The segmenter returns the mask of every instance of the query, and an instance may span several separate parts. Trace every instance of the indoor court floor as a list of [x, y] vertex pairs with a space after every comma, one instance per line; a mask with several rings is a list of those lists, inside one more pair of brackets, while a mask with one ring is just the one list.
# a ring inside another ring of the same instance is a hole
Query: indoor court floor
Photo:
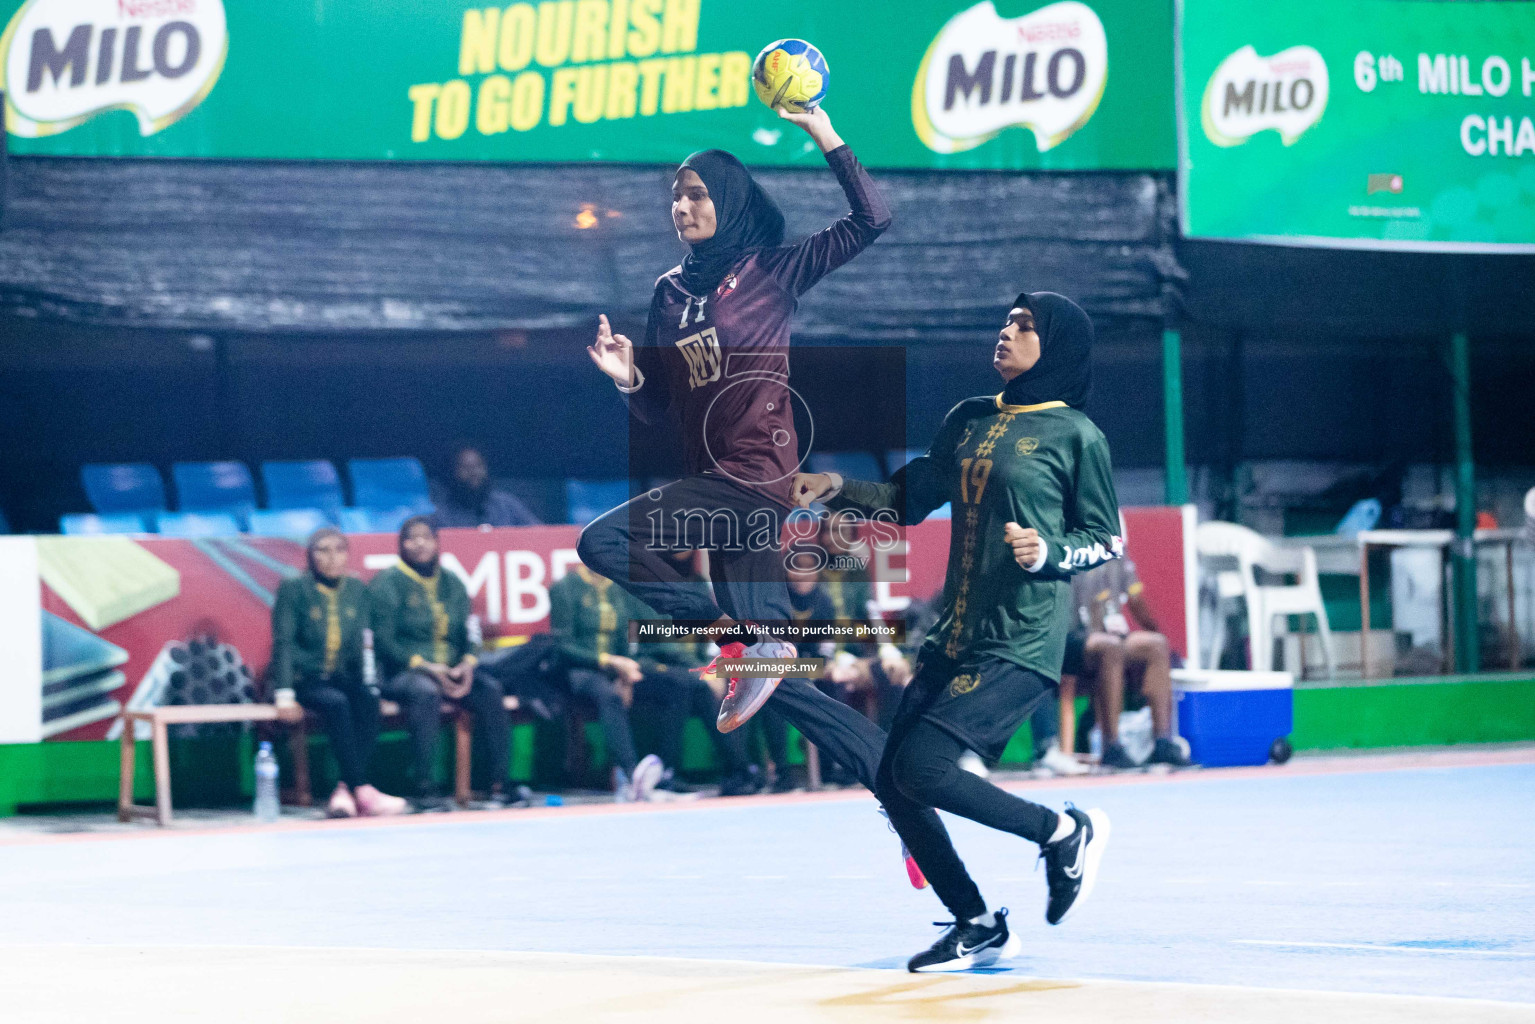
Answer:
[[1295, 760], [1287, 766], [1009, 784], [1053, 805], [1103, 806], [1115, 830], [1093, 898], [1059, 928], [1043, 923], [1044, 878], [1029, 844], [950, 818], [950, 829], [990, 902], [1008, 907], [1024, 953], [983, 974], [911, 976], [903, 962], [934, 939], [945, 911], [929, 891], [913, 891], [873, 797], [854, 791], [651, 805], [597, 805], [353, 822], [293, 821], [275, 825], [77, 835], [17, 835], [0, 840], [0, 982], [6, 1022], [321, 1021], [672, 1021], [1026, 1021], [1125, 1022], [1535, 1021], [1535, 747]]

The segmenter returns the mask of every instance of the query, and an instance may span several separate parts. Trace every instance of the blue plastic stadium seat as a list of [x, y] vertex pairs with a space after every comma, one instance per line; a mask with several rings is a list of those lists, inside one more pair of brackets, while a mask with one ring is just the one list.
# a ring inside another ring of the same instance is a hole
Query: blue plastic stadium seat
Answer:
[[165, 536], [181, 538], [195, 538], [237, 535], [242, 531], [240, 525], [233, 515], [227, 512], [162, 512], [157, 515], [156, 520], [159, 533]]
[[89, 535], [134, 534], [146, 532], [144, 520], [137, 513], [83, 514], [66, 514], [60, 518], [60, 529], [63, 534], [76, 536]]
[[348, 461], [348, 471], [353, 485], [353, 506], [377, 510], [409, 508], [423, 514], [433, 511], [425, 472], [417, 459], [406, 457], [383, 459], [353, 459]]
[[146, 463], [127, 463], [123, 464], [88, 464], [81, 467], [81, 479], [87, 496], [95, 511], [102, 514], [119, 513], [132, 513], [146, 518], [167, 508], [166, 495], [161, 475], [154, 466]]
[[371, 532], [371, 522], [368, 515], [368, 511], [360, 508], [344, 507], [338, 512], [338, 524], [343, 531], [349, 533], [364, 533]]
[[630, 483], [626, 480], [590, 481], [568, 480], [566, 486], [568, 521], [573, 524], [584, 526], [599, 516], [624, 503], [631, 497]]
[[812, 452], [807, 460], [809, 471], [817, 473], [836, 472], [845, 478], [877, 482], [885, 480], [885, 473], [879, 462], [872, 454], [865, 452]]
[[333, 519], [344, 504], [340, 478], [335, 466], [327, 460], [304, 460], [300, 461], [270, 461], [262, 463], [260, 469], [267, 496], [267, 507], [272, 510], [295, 509], [318, 509]]
[[248, 469], [243, 463], [234, 461], [175, 463], [172, 472], [177, 492], [179, 509], [184, 512], [226, 513], [243, 526], [255, 508], [255, 493], [253, 480]]
[[331, 519], [319, 508], [287, 508], [274, 510], [257, 510], [250, 515], [250, 533], [261, 536], [305, 539], [316, 530], [332, 523]]
[[403, 507], [392, 509], [349, 508], [340, 509], [340, 526], [347, 533], [397, 533], [405, 521], [413, 516], [423, 514], [417, 507]]

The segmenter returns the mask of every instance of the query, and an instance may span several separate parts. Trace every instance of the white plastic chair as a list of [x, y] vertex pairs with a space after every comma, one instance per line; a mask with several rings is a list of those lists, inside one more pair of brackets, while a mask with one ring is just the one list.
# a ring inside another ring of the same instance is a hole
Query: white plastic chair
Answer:
[[[1196, 547], [1201, 558], [1235, 560], [1235, 570], [1218, 571], [1221, 596], [1234, 596], [1238, 585], [1246, 602], [1253, 671], [1272, 671], [1275, 616], [1315, 615], [1328, 677], [1337, 673], [1330, 627], [1320, 591], [1315, 552], [1309, 547], [1280, 547], [1249, 528], [1227, 522], [1203, 522], [1196, 529]], [[1259, 584], [1255, 568], [1267, 573], [1294, 576], [1298, 582], [1291, 584]]]

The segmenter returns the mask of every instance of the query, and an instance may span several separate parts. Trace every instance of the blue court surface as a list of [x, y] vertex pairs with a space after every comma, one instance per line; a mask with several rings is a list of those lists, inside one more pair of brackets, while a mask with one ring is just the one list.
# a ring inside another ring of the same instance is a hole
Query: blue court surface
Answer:
[[[982, 977], [905, 975], [904, 959], [930, 943], [945, 912], [930, 891], [912, 891], [874, 799], [861, 793], [429, 816], [378, 823], [299, 823], [212, 831], [27, 839], [0, 846], [0, 971], [33, 1020], [231, 1020], [260, 1005], [267, 1021], [331, 1019], [337, 978], [374, 1020], [410, 1019], [408, 1000], [448, 991], [463, 1020], [703, 1019], [711, 1007], [745, 1021], [770, 1004], [742, 992], [772, 991], [775, 1018], [936, 1020], [1038, 1019], [1043, 1009], [1079, 1020], [1535, 1020], [1535, 750], [1306, 761], [1279, 768], [1014, 784], [1049, 805], [1101, 806], [1112, 817], [1114, 834], [1093, 899], [1057, 929], [1043, 923], [1044, 882], [1031, 845], [950, 817], [951, 832], [991, 904], [1009, 906], [1024, 954]], [[280, 1005], [263, 1002], [288, 983], [316, 992]], [[523, 998], [493, 996], [496, 986], [524, 976]], [[1367, 993], [1415, 999], [1327, 998], [1310, 993]], [[167, 996], [134, 991], [137, 985], [164, 985]]]

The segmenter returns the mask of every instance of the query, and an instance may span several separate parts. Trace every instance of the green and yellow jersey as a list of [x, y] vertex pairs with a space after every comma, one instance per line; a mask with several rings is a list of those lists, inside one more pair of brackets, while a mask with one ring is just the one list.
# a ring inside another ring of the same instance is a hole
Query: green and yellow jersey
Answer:
[[440, 567], [429, 576], [422, 576], [402, 561], [376, 574], [369, 585], [375, 645], [381, 673], [386, 677], [428, 662], [454, 666], [467, 656], [472, 658], [467, 631], [470, 601], [466, 586], [457, 575]]
[[[1071, 608], [1069, 576], [1122, 554], [1118, 509], [1106, 439], [1088, 417], [1058, 401], [1026, 406], [1006, 405], [999, 396], [967, 399], [950, 411], [929, 451], [901, 469], [887, 485], [849, 479], [827, 507], [875, 514], [884, 509], [900, 524], [915, 524], [947, 501], [952, 505], [951, 538], [941, 611], [919, 653], [964, 663], [996, 657], [1058, 680]], [[1038, 531], [1045, 547], [1039, 563], [1027, 569], [1018, 565], [1004, 531], [1008, 522]]]
[[369, 625], [370, 603], [366, 586], [357, 577], [342, 577], [334, 587], [321, 582], [309, 572], [283, 581], [277, 589], [273, 611], [273, 680], [276, 690], [314, 683], [338, 674], [360, 682], [362, 677], [363, 629]]

